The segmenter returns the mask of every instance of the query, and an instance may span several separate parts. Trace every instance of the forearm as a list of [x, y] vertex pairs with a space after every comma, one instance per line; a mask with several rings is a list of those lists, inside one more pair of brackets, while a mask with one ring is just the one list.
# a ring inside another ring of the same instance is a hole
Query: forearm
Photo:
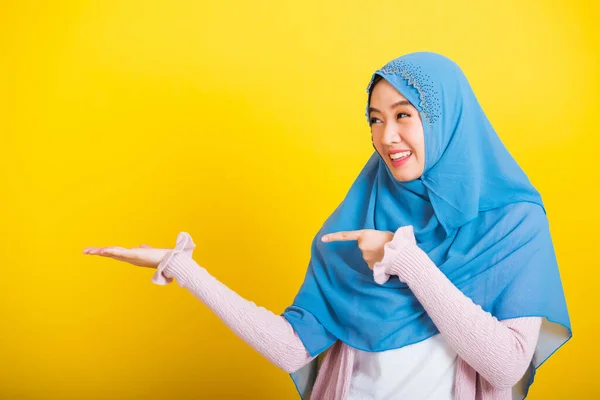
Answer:
[[493, 386], [497, 388], [511, 387], [519, 381], [530, 364], [537, 341], [542, 318], [534, 317], [500, 321], [466, 296], [449, 280], [421, 249], [415, 245], [405, 247], [397, 256], [390, 269], [391, 273], [399, 276], [409, 287], [446, 340], [465, 361]]
[[206, 269], [198, 265], [188, 254], [174, 254], [165, 266], [162, 272], [166, 278], [175, 278], [179, 285], [187, 289], [214, 312], [234, 333], [278, 367], [288, 372], [294, 372], [312, 360], [301, 341], [287, 320], [243, 298], [208, 273]]

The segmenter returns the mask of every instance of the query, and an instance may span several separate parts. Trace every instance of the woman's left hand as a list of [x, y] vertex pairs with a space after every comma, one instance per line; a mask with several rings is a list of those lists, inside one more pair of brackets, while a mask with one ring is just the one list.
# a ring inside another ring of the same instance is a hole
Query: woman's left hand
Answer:
[[138, 266], [152, 268], [157, 268], [159, 264], [165, 256], [172, 249], [156, 249], [144, 244], [137, 248], [127, 248], [116, 246], [97, 248], [99, 247], [87, 247], [82, 253], [90, 255], [97, 255], [111, 258]]
[[356, 240], [358, 242], [358, 246], [362, 253], [363, 257], [370, 269], [373, 269], [375, 263], [382, 261], [384, 254], [384, 245], [389, 242], [394, 238], [394, 232], [386, 231], [381, 231], [369, 229], [362, 229], [364, 230], [346, 231], [342, 231], [324, 235], [321, 239], [323, 242], [350, 241]]

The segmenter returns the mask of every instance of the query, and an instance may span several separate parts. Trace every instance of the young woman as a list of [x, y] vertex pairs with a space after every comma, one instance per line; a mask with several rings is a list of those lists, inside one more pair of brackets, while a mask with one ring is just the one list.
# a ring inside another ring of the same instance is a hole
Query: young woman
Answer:
[[571, 337], [570, 322], [542, 198], [499, 139], [480, 106], [464, 74], [454, 62], [436, 53], [418, 52], [391, 61], [374, 73], [368, 87], [367, 114], [375, 150], [344, 199], [313, 239], [310, 263], [303, 283], [292, 305], [279, 316], [244, 299], [215, 279], [192, 259], [193, 241], [185, 231], [179, 234], [175, 249], [105, 247], [85, 249], [84, 253], [105, 256], [137, 265], [157, 268], [152, 282], [165, 285], [175, 279], [215, 312], [235, 333], [279, 367], [291, 374], [303, 399], [469, 399], [524, 399], [537, 368]]

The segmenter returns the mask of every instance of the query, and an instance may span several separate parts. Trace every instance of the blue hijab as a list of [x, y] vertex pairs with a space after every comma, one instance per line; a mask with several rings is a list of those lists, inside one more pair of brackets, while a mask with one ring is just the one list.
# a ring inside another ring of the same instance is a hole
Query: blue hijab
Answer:
[[[311, 355], [319, 355], [338, 340], [363, 351], [378, 352], [398, 348], [422, 341], [438, 333], [437, 328], [407, 286], [394, 277], [382, 285], [376, 283], [355, 242], [320, 242], [324, 234], [340, 231], [370, 229], [395, 232], [400, 226], [413, 225], [418, 245], [440, 269], [464, 294], [500, 320], [528, 316], [545, 317], [539, 342], [522, 393], [524, 398], [537, 367], [571, 337], [570, 322], [544, 205], [540, 195], [498, 137], [477, 100], [465, 76], [457, 64], [442, 55], [428, 52], [419, 52], [405, 55], [389, 62], [373, 74], [367, 89], [369, 94], [375, 77], [379, 75], [393, 86], [417, 108], [423, 121], [426, 157], [422, 178], [409, 182], [396, 181], [381, 156], [375, 151], [356, 179], [343, 201], [325, 222], [313, 240], [311, 258], [304, 281], [292, 304], [283, 313]], [[292, 375], [301, 396], [307, 396], [314, 383], [317, 366], [314, 362]]]

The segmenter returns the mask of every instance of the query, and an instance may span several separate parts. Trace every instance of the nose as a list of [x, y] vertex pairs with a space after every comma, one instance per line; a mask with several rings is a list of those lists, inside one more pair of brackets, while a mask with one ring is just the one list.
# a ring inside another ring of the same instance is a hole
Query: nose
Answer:
[[389, 145], [402, 142], [402, 139], [399, 133], [399, 128], [396, 123], [389, 123], [385, 125], [384, 132], [382, 137], [382, 141], [384, 145]]

